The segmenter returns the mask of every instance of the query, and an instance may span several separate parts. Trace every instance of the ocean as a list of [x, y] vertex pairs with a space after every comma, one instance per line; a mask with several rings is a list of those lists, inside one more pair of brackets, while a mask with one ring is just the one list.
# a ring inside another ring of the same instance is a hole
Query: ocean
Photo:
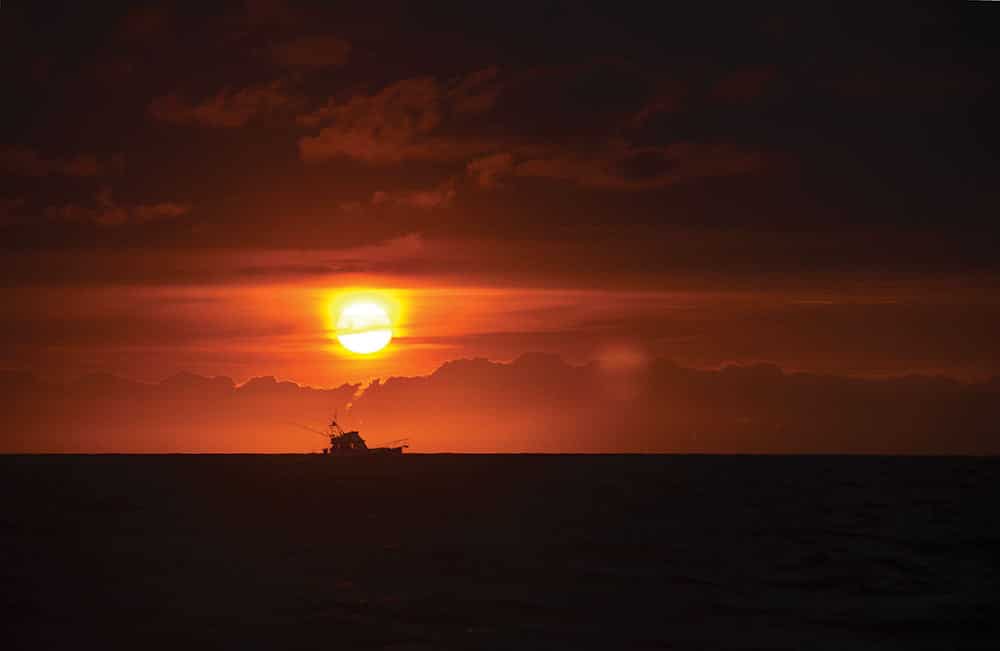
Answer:
[[0, 578], [5, 648], [465, 649], [1000, 649], [1000, 458], [938, 457], [582, 455], [411, 455], [395, 458], [334, 459], [318, 455], [0, 456]]

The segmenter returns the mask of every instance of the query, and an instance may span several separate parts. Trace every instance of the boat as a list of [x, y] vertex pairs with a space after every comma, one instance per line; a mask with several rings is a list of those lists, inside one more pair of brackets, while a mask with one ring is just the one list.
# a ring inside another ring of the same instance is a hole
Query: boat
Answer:
[[334, 418], [329, 423], [328, 430], [324, 435], [329, 436], [330, 446], [323, 449], [323, 454], [335, 456], [394, 456], [403, 455], [403, 450], [409, 446], [404, 443], [407, 439], [401, 439], [387, 442], [379, 447], [368, 447], [365, 441], [357, 430], [344, 431]]

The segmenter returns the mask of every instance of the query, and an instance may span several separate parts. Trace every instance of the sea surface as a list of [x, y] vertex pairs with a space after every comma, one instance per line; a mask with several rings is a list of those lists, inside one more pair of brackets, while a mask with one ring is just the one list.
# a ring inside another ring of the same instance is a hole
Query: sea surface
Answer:
[[317, 455], [169, 455], [165, 456], [0, 456], [0, 601], [3, 648], [276, 649], [1000, 649], [1000, 458], [494, 455], [407, 455], [400, 458], [333, 459]]

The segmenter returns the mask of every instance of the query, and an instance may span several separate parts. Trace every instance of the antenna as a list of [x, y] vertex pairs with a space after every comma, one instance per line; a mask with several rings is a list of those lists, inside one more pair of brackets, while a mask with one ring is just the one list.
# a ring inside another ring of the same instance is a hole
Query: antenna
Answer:
[[331, 421], [331, 426], [338, 434], [343, 435], [344, 431], [340, 425], [337, 421], [337, 410], [335, 410], [333, 419]]

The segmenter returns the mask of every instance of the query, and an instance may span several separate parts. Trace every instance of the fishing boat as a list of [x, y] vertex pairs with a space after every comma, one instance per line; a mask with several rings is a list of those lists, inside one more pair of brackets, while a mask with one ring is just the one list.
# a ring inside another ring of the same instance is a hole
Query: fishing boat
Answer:
[[402, 455], [404, 448], [410, 447], [406, 444], [407, 439], [399, 439], [383, 443], [376, 447], [369, 447], [357, 430], [346, 431], [342, 428], [334, 417], [327, 426], [327, 430], [323, 431], [303, 425], [295, 424], [296, 426], [329, 438], [329, 447], [323, 449], [322, 453], [326, 455], [339, 456], [395, 456]]

